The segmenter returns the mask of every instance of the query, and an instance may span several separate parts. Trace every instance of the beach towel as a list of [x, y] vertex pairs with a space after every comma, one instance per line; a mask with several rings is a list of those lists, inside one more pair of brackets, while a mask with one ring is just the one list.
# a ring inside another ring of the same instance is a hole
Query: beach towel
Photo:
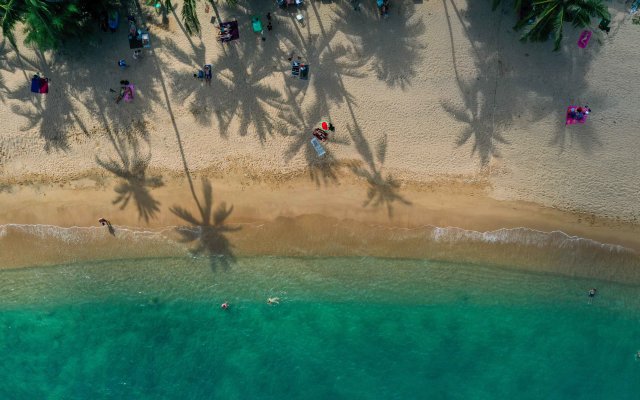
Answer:
[[252, 19], [252, 23], [253, 31], [256, 33], [258, 33], [262, 32], [263, 29], [261, 21], [259, 17], [255, 16]]
[[234, 20], [235, 21], [223, 22], [220, 23], [220, 34], [219, 39], [222, 43], [227, 42], [234, 40], [239, 39], [239, 35], [238, 22]]
[[581, 124], [585, 123], [587, 119], [588, 115], [588, 114], [585, 113], [582, 118], [583, 119], [579, 119], [572, 117], [571, 112], [572, 109], [576, 110], [579, 106], [573, 105], [571, 105], [567, 107], [566, 118], [566, 125]]
[[43, 78], [38, 75], [34, 75], [31, 80], [31, 92], [35, 93], [46, 94], [48, 93], [48, 78]]
[[326, 152], [322, 145], [320, 143], [317, 138], [316, 139], [315, 137], [311, 139], [311, 143], [315, 150], [318, 156], [320, 157], [324, 156]]
[[40, 78], [38, 75], [34, 75], [32, 78], [31, 83], [31, 92], [36, 93], [40, 93], [40, 87], [41, 83], [40, 82]]
[[48, 78], [40, 78], [40, 84], [39, 93], [43, 94], [47, 94], [49, 90], [48, 83]]
[[580, 36], [577, 43], [579, 47], [584, 49], [587, 46], [592, 35], [592, 32], [588, 30], [584, 30], [580, 35]]
[[135, 88], [133, 84], [130, 84], [126, 86], [130, 89], [130, 92], [128, 91], [124, 94], [123, 98], [125, 102], [130, 102], [133, 100], [134, 96], [134, 90]]

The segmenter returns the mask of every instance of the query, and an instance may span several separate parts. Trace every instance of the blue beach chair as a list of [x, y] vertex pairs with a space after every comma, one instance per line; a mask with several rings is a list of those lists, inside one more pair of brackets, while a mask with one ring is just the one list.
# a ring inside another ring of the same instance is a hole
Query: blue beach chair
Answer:
[[310, 141], [316, 152], [319, 157], [321, 157], [325, 155], [326, 153], [325, 149], [323, 147], [320, 143], [317, 138], [313, 137]]

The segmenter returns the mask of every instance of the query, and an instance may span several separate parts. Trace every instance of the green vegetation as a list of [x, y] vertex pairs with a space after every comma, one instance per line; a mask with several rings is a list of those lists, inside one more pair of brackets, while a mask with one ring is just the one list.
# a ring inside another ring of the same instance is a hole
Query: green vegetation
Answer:
[[[519, 19], [514, 28], [522, 33], [521, 40], [541, 42], [546, 41], [549, 37], [553, 37], [555, 51], [559, 50], [562, 40], [564, 23], [570, 23], [575, 27], [589, 27], [592, 18], [610, 19], [610, 14], [603, 0], [512, 0], [515, 8], [519, 15]], [[500, 4], [501, 0], [493, 0], [494, 9]]]
[[54, 49], [59, 47], [66, 39], [80, 36], [88, 31], [97, 24], [100, 13], [119, 5], [119, 0], [71, 0], [59, 2], [40, 0], [0, 0], [0, 25], [3, 35], [15, 48], [15, 29], [18, 24], [23, 24], [25, 33], [25, 44], [44, 50]]
[[[190, 35], [200, 34], [200, 23], [196, 11], [196, 7], [199, 0], [184, 0], [182, 8], [182, 18], [186, 32]], [[224, 0], [228, 6], [233, 6], [237, 4], [237, 0]], [[204, 0], [208, 2], [215, 11], [216, 9], [216, 4], [214, 0]], [[165, 0], [169, 3], [170, 3], [170, 0]]]

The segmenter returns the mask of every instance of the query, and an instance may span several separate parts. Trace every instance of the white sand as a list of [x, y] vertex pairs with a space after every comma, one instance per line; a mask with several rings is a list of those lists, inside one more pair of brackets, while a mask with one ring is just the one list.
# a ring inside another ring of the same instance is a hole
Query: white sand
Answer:
[[[236, 16], [240, 22], [241, 40], [224, 46], [215, 41], [215, 31], [201, 3], [202, 37], [186, 37], [172, 14], [168, 31], [152, 24], [153, 49], [138, 61], [132, 59], [123, 25], [116, 34], [96, 33], [96, 43], [41, 57], [25, 48], [19, 58], [6, 44], [0, 54], [0, 185], [36, 181], [68, 181], [113, 160], [126, 171], [149, 168], [161, 174], [184, 171], [184, 161], [190, 170], [245, 168], [247, 173], [270, 178], [301, 171], [311, 165], [311, 177], [321, 185], [340, 185], [340, 178], [331, 178], [332, 164], [319, 164], [309, 142], [311, 129], [329, 117], [338, 129], [326, 146], [331, 156], [345, 163], [360, 162], [365, 174], [415, 182], [446, 178], [476, 181], [488, 179], [494, 198], [531, 201], [560, 208], [637, 221], [640, 214], [640, 143], [637, 104], [640, 82], [634, 75], [640, 62], [638, 37], [640, 27], [632, 24], [620, 1], [612, 2], [612, 30], [608, 37], [596, 32], [586, 51], [575, 46], [579, 31], [566, 29], [563, 51], [552, 53], [552, 44], [522, 44], [512, 30], [515, 15], [509, 10], [492, 12], [488, 1], [432, 0], [422, 3], [394, 0], [390, 18], [379, 22], [372, 0], [355, 13], [347, 2], [307, 2], [304, 27], [293, 21], [294, 13], [274, 9], [270, 1], [260, 10], [219, 10], [224, 19]], [[594, 111], [585, 125], [564, 127], [564, 110], [571, 102], [588, 104]], [[265, 15], [268, 10], [274, 15], [274, 29], [263, 43], [250, 29], [251, 13]], [[291, 79], [287, 58], [292, 50], [311, 65], [310, 81]], [[120, 78], [136, 84], [135, 102], [115, 104], [110, 88], [117, 89]], [[51, 79], [51, 92], [46, 96], [29, 93], [29, 78], [38, 70]], [[210, 88], [193, 78], [193, 73], [204, 63], [212, 63], [215, 77]], [[124, 56], [132, 66], [123, 73], [115, 63]]]

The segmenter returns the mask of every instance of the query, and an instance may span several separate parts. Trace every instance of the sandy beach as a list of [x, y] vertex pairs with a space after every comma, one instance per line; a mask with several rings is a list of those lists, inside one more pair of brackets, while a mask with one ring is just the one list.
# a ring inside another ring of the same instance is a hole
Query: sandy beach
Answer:
[[[154, 46], [138, 60], [132, 60], [124, 27], [114, 34], [97, 32], [89, 42], [73, 43], [57, 53], [41, 54], [22, 47], [19, 55], [5, 42], [0, 49], [0, 121], [0, 225], [19, 224], [92, 228], [101, 216], [126, 229], [159, 231], [180, 225], [213, 226], [218, 215], [226, 224], [245, 228], [228, 236], [237, 254], [283, 253], [294, 244], [328, 255], [363, 255], [413, 257], [434, 257], [433, 247], [417, 246], [404, 235], [402, 247], [393, 243], [393, 234], [374, 233], [368, 247], [351, 245], [347, 233], [361, 237], [372, 227], [396, 231], [455, 227], [468, 232], [489, 232], [518, 228], [575, 236], [640, 253], [640, 156], [639, 117], [634, 99], [640, 85], [633, 77], [640, 58], [636, 39], [639, 27], [632, 24], [621, 0], [610, 3], [613, 20], [609, 36], [596, 32], [587, 50], [574, 45], [579, 32], [567, 28], [563, 50], [553, 53], [550, 44], [522, 44], [513, 30], [514, 14], [506, 8], [493, 12], [486, 2], [448, 1], [395, 1], [390, 17], [380, 21], [373, 2], [356, 13], [347, 2], [309, 1], [303, 11], [305, 24], [295, 22], [295, 13], [275, 9], [270, 3], [230, 9], [220, 5], [217, 11], [223, 20], [238, 18], [241, 39], [225, 46], [217, 42], [215, 28], [201, 3], [202, 36], [188, 38], [175, 14], [164, 27], [156, 14], [146, 14]], [[14, 242], [0, 244], [5, 268], [55, 260], [59, 251], [37, 255], [17, 254]], [[310, 145], [311, 131], [323, 121], [331, 121], [337, 128], [324, 145], [327, 154], [320, 159]], [[588, 104], [594, 111], [583, 126], [564, 126], [564, 111], [569, 104]], [[251, 15], [273, 13], [274, 31], [265, 32], [265, 41], [251, 31]], [[136, 85], [134, 102], [116, 104], [111, 90], [124, 78]], [[29, 93], [29, 79], [38, 71], [51, 79], [49, 95]], [[310, 64], [310, 80], [291, 78], [289, 55]], [[192, 76], [204, 63], [213, 65], [213, 78], [210, 86]], [[472, 260], [485, 253], [485, 262], [496, 262], [484, 247], [465, 256]], [[622, 275], [636, 281], [629, 255]], [[120, 71], [116, 62], [125, 57], [131, 67]], [[560, 264], [556, 259], [541, 269], [551, 272]], [[609, 275], [613, 272], [588, 271], [583, 276]], [[213, 201], [206, 194], [208, 185], [212, 187]]]

